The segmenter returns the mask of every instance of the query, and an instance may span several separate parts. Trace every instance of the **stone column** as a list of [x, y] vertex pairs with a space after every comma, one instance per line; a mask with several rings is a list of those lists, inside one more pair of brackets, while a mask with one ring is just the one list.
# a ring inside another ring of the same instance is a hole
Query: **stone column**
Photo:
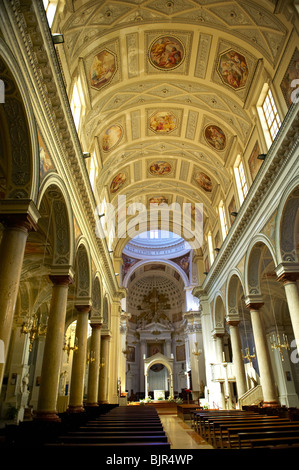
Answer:
[[60, 373], [61, 361], [63, 350], [66, 309], [69, 284], [72, 282], [72, 274], [63, 274], [49, 275], [53, 284], [46, 338], [41, 375], [41, 380], [36, 417], [37, 420], [50, 421], [60, 421], [57, 412], [57, 399]]
[[109, 403], [114, 404], [118, 404], [118, 383], [120, 370], [119, 365], [120, 336], [120, 313], [121, 315], [120, 302], [118, 301], [113, 301], [111, 307], [111, 340], [110, 347], [109, 370], [108, 399]]
[[88, 385], [87, 400], [86, 407], [93, 407], [98, 406], [99, 379], [100, 371], [101, 349], [101, 333], [102, 323], [91, 323], [92, 333], [91, 337], [90, 346], [91, 358], [95, 359], [89, 363], [88, 380]]
[[220, 363], [224, 362], [224, 358], [223, 341], [224, 331], [222, 328], [221, 331], [216, 331], [216, 329], [215, 329], [212, 334], [215, 342], [215, 355], [216, 363], [222, 364]]
[[[0, 336], [1, 346], [4, 350], [4, 363], [0, 363], [0, 390], [2, 385], [4, 371], [12, 329], [13, 320], [19, 287], [21, 273], [24, 257], [26, 242], [30, 230], [36, 230], [39, 216], [35, 208], [31, 202], [25, 213], [6, 214], [3, 207], [4, 201], [1, 201], [0, 208], [0, 220], [4, 227], [0, 248], [0, 258], [1, 262], [0, 279]], [[12, 210], [8, 206], [7, 210]], [[15, 203], [19, 205], [22, 203]]]
[[125, 392], [126, 390], [126, 373], [127, 355], [122, 351], [126, 351], [127, 347], [127, 335], [128, 321], [131, 316], [131, 314], [126, 312], [122, 312], [120, 318], [120, 338], [119, 361], [119, 376], [121, 383], [121, 392]]
[[108, 384], [109, 378], [108, 374], [109, 368], [109, 362], [110, 340], [110, 336], [103, 335], [105, 336], [101, 336], [101, 360], [100, 365], [99, 388], [99, 397], [98, 399], [100, 404], [104, 403], [108, 403]]
[[[212, 335], [214, 339], [215, 343], [215, 356], [216, 364], [219, 364], [222, 369], [222, 365], [225, 361], [224, 353], [223, 348], [223, 343], [224, 329], [222, 328], [218, 328], [214, 330], [213, 329]], [[228, 396], [228, 390], [225, 389], [225, 381], [221, 381], [220, 383], [219, 381], [219, 392], [221, 403], [222, 409], [226, 409], [226, 401], [225, 397], [226, 393]], [[226, 371], [224, 368], [223, 372], [225, 375]]]
[[297, 285], [297, 281], [299, 278], [299, 268], [298, 263], [282, 263], [275, 269], [277, 276], [277, 280], [282, 282], [284, 286], [291, 320], [295, 339], [298, 350], [299, 350], [299, 294]]
[[[196, 311], [190, 311], [184, 313], [184, 317], [187, 321], [186, 332], [188, 334], [189, 344], [190, 364], [191, 368], [192, 382], [192, 396], [193, 400], [198, 399], [200, 395], [202, 386], [206, 379], [205, 374], [205, 361], [204, 356], [202, 335], [201, 320], [201, 310]], [[197, 351], [196, 350], [201, 353], [198, 355], [192, 353]]]
[[247, 391], [246, 378], [245, 370], [244, 365], [241, 348], [242, 348], [241, 344], [241, 340], [239, 330], [239, 319], [235, 319], [233, 320], [229, 317], [227, 317], [227, 323], [229, 324], [232, 350], [233, 358], [233, 365], [236, 378], [236, 382], [238, 397], [239, 398]]
[[264, 407], [269, 406], [278, 406], [279, 404], [275, 388], [273, 372], [271, 366], [271, 360], [268, 346], [260, 311], [259, 311], [263, 304], [260, 300], [247, 298], [245, 300], [246, 306], [250, 311], [255, 345], [256, 353], [260, 374], [260, 378], [264, 399]]
[[148, 374], [144, 374], [145, 382], [145, 398], [148, 398], [149, 394], [149, 389], [148, 378]]
[[140, 369], [139, 384], [139, 391], [141, 392], [145, 391], [146, 394], [146, 392], [144, 383], [144, 354], [146, 357], [147, 348], [147, 344], [145, 340], [144, 339], [140, 339], [140, 359], [139, 357], [140, 362], [140, 366], [139, 371]]
[[75, 305], [78, 312], [77, 314], [76, 337], [76, 342], [78, 349], [74, 352], [73, 357], [71, 381], [70, 392], [70, 398], [68, 412], [72, 413], [76, 413], [85, 411], [83, 405], [84, 381], [86, 366], [87, 346], [88, 324], [88, 317], [91, 307], [88, 303], [87, 305]]

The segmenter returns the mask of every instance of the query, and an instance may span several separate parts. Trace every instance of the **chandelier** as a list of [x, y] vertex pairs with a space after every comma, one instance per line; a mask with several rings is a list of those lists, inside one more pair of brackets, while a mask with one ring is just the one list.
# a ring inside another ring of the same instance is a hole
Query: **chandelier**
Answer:
[[21, 327], [21, 333], [24, 334], [29, 334], [30, 342], [29, 347], [29, 351], [32, 351], [33, 343], [35, 340], [37, 336], [46, 334], [47, 330], [46, 326], [42, 327], [40, 323], [40, 319], [38, 317], [35, 313], [33, 317], [28, 319], [27, 322], [24, 322]]
[[198, 349], [198, 342], [195, 342], [195, 344], [194, 342], [195, 348], [192, 352], [192, 353], [196, 358], [200, 358], [198, 357], [202, 354], [202, 350], [200, 349]]
[[95, 352], [93, 351], [89, 351], [87, 357], [87, 364], [95, 362]]
[[77, 339], [78, 338], [75, 338], [73, 347], [72, 345], [71, 347], [71, 336], [69, 336], [67, 341], [65, 338], [64, 347], [63, 345], [63, 350], [67, 352], [67, 356], [68, 356], [67, 362], [69, 362], [69, 358], [70, 354], [71, 351], [75, 351], [74, 352], [78, 350]]
[[270, 336], [270, 343], [272, 351], [273, 351], [276, 349], [278, 349], [281, 357], [281, 360], [284, 361], [283, 349], [289, 350], [290, 348], [290, 346], [288, 340], [287, 335], [283, 334], [283, 343], [281, 343], [280, 336], [277, 331], [276, 338], [274, 333], [272, 336], [271, 338]]
[[251, 359], [255, 359], [256, 357], [255, 353], [255, 349], [253, 347], [253, 354], [250, 354], [249, 347], [246, 347], [245, 350], [245, 354], [243, 354], [243, 350], [241, 349], [243, 359], [247, 359], [250, 363], [252, 362]]

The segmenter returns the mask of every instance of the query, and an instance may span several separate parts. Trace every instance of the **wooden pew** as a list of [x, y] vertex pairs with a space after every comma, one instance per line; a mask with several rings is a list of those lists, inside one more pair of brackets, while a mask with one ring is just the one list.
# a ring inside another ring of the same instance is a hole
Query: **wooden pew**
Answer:
[[234, 427], [244, 427], [272, 424], [273, 422], [278, 423], [284, 424], [288, 424], [289, 422], [288, 418], [270, 417], [265, 417], [261, 416], [259, 417], [239, 419], [228, 419], [209, 421], [208, 426], [208, 432], [207, 436], [208, 442], [216, 448], [223, 447], [223, 443], [228, 436], [227, 429]]
[[242, 432], [250, 433], [255, 432], [268, 431], [299, 430], [299, 424], [295, 424], [291, 421], [280, 423], [282, 422], [274, 421], [273, 422], [264, 424], [265, 423], [255, 423], [255, 425], [229, 427], [225, 429], [225, 436], [221, 435], [221, 444], [222, 448], [238, 448], [238, 434]]
[[[133, 436], [137, 434], [137, 432], [135, 431], [122, 431], [118, 430], [112, 431], [104, 431], [84, 430], [80, 429], [82, 430], [68, 432], [68, 435], [73, 436], [100, 436], [98, 437], [106, 436], [110, 437], [115, 436]], [[166, 436], [166, 435], [165, 431], [152, 431], [138, 430], [138, 435], [143, 436], [153, 436], [151, 435], [160, 436]]]
[[[141, 446], [148, 449], [153, 448], [153, 452], [159, 453], [161, 451], [166, 451], [171, 449], [170, 443], [166, 442], [139, 442], [117, 443], [118, 444], [112, 443], [87, 443], [89, 442], [83, 443], [54, 443], [49, 442], [44, 444], [44, 446], [53, 449], [57, 449], [62, 450], [65, 448], [67, 449], [71, 447], [81, 448], [100, 447], [109, 447], [109, 451], [112, 452], [112, 451], [117, 452], [120, 447], [130, 448], [141, 447]], [[154, 450], [156, 448], [160, 449], [158, 451]]]
[[191, 419], [191, 412], [194, 411], [198, 410], [199, 412], [202, 408], [198, 405], [194, 404], [183, 404], [177, 406], [177, 413], [178, 417], [184, 421], [186, 419]]
[[286, 437], [268, 438], [252, 440], [251, 443], [251, 448], [255, 448], [278, 447], [276, 446], [285, 447], [299, 447], [299, 436], [295, 436], [297, 437]]
[[163, 446], [163, 450], [170, 450], [170, 444], [157, 412], [153, 407], [150, 412], [142, 409], [134, 410], [115, 408], [108, 413], [91, 420], [73, 430], [69, 429], [67, 433], [61, 434], [50, 442], [45, 445], [52, 448], [57, 447], [61, 448], [74, 446], [79, 447], [86, 447], [107, 446], [116, 448], [120, 446], [132, 447], [139, 446]]
[[68, 434], [64, 436], [60, 436], [57, 440], [58, 443], [90, 443], [88, 444], [95, 443], [93, 444], [102, 443], [112, 443], [116, 444], [120, 443], [141, 442], [141, 443], [152, 442], [168, 442], [166, 435], [162, 436], [158, 435], [149, 435], [143, 436], [139, 434], [131, 435], [115, 435], [109, 436], [105, 435], [101, 436], [93, 435], [86, 435], [83, 433], [78, 435]]
[[238, 447], [239, 449], [246, 448], [251, 448], [251, 440], [263, 440], [269, 438], [274, 439], [272, 438], [291, 437], [299, 437], [299, 430], [293, 430], [273, 431], [268, 431], [270, 430], [255, 432], [250, 432], [252, 433], [244, 432], [238, 433], [238, 440], [239, 444]]
[[205, 432], [205, 423], [207, 423], [209, 419], [216, 418], [232, 417], [236, 416], [237, 417], [254, 416], [258, 416], [257, 414], [253, 413], [248, 413], [241, 410], [212, 410], [214, 411], [197, 412], [194, 414], [195, 426], [195, 430], [199, 433], [201, 434]]
[[141, 423], [138, 424], [133, 426], [124, 424], [120, 425], [117, 424], [117, 423], [109, 425], [89, 425], [89, 423], [86, 423], [86, 425], [82, 427], [79, 428], [81, 429], [100, 430], [102, 429], [107, 431], [110, 430], [117, 430], [115, 429], [123, 430], [127, 430], [127, 431], [136, 429], [141, 430], [143, 429], [152, 431], [157, 430], [155, 431], [163, 430], [163, 426], [162, 423], [154, 425], [145, 425]]
[[197, 432], [203, 436], [201, 437], [208, 437], [210, 430], [210, 423], [215, 421], [226, 420], [244, 419], [255, 418], [259, 417], [259, 415], [236, 412], [221, 412], [223, 413], [203, 414], [200, 413], [197, 417], [197, 421], [196, 428]]

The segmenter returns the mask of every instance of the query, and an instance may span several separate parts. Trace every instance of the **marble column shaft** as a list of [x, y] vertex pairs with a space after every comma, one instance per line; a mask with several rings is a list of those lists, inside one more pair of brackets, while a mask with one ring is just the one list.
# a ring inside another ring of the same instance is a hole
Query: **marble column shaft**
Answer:
[[247, 306], [250, 310], [253, 332], [256, 351], [257, 358], [260, 374], [260, 379], [262, 387], [264, 399], [264, 406], [274, 406], [278, 405], [277, 395], [275, 389], [274, 378], [271, 366], [271, 361], [266, 337], [260, 311], [262, 304], [248, 304]]
[[239, 322], [232, 322], [228, 322], [230, 329], [230, 333], [232, 350], [233, 358], [233, 363], [236, 379], [237, 390], [239, 399], [247, 390], [245, 370], [244, 365], [244, 361], [242, 356], [241, 345], [241, 340], [238, 326]]
[[280, 279], [283, 283], [287, 300], [291, 321], [295, 339], [296, 341], [297, 348], [299, 351], [299, 294], [296, 280], [297, 280], [299, 276], [298, 272], [293, 274], [287, 274], [283, 275]]
[[89, 364], [88, 379], [87, 406], [98, 406], [99, 382], [100, 369], [101, 351], [101, 333], [102, 323], [91, 323], [92, 333], [90, 343], [90, 349], [91, 357], [94, 357], [94, 361], [90, 362]]
[[73, 357], [72, 370], [70, 389], [70, 398], [68, 412], [80, 412], [84, 411], [83, 403], [84, 385], [84, 380], [86, 367], [87, 349], [88, 321], [88, 317], [91, 306], [89, 305], [76, 305], [77, 312], [76, 338], [76, 342], [78, 349], [74, 351]]
[[108, 382], [109, 360], [110, 340], [110, 336], [101, 336], [101, 363], [99, 381], [99, 394], [98, 399], [99, 403], [108, 403]]
[[66, 310], [67, 304], [68, 290], [69, 284], [73, 281], [69, 275], [57, 275], [49, 277], [53, 283], [47, 330], [41, 376], [41, 380], [36, 417], [37, 420], [55, 421], [59, 420], [56, 410], [60, 371], [64, 339]]
[[[4, 226], [0, 248], [1, 271], [0, 272], [0, 339], [4, 344], [4, 360], [6, 361], [12, 329], [13, 319], [19, 288], [21, 273], [28, 234], [30, 229], [35, 228], [28, 215], [16, 215], [11, 217], [7, 217], [3, 220]], [[5, 364], [0, 363], [0, 390], [2, 385]]]

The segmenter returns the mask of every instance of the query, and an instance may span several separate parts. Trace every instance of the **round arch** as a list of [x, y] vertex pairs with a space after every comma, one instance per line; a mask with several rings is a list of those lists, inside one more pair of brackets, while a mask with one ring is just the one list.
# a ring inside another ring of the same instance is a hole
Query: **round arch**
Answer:
[[144, 265], [152, 264], [156, 264], [163, 265], [165, 264], [172, 267], [179, 274], [183, 280], [185, 287], [189, 286], [190, 282], [185, 272], [175, 263], [169, 260], [165, 260], [161, 261], [153, 259], [148, 259], [150, 260], [142, 260], [138, 262], [129, 269], [123, 280], [123, 287], [127, 289], [131, 275], [139, 268]]
[[286, 189], [281, 199], [277, 212], [275, 231], [275, 247], [277, 255], [277, 264], [284, 262], [291, 262], [298, 263], [298, 249], [296, 246], [296, 234], [299, 239], [299, 176], [298, 176], [292, 180]]
[[168, 358], [162, 354], [160, 353], [155, 354], [155, 355], [148, 358], [144, 360], [144, 365], [145, 383], [146, 397], [148, 397], [148, 374], [149, 370], [152, 366], [156, 364], [160, 364], [164, 365], [167, 369], [169, 373], [170, 379], [170, 396], [174, 396], [173, 389], [173, 360]]
[[0, 37], [0, 47], [1, 51], [0, 64], [0, 79], [4, 81], [5, 95], [5, 101], [1, 107], [0, 116], [1, 128], [0, 135], [2, 142], [5, 146], [5, 154], [8, 167], [5, 199], [28, 199], [37, 204], [40, 168], [39, 150], [36, 123], [35, 118], [24, 78], [18, 64], [5, 43]]
[[92, 321], [90, 322], [99, 321], [103, 324], [103, 298], [101, 284], [100, 277], [99, 273], [96, 273], [93, 280], [92, 287], [92, 307], [90, 319]]
[[215, 300], [213, 308], [213, 316], [212, 321], [215, 329], [221, 328], [220, 329], [224, 328], [225, 316], [225, 301], [221, 292], [218, 292], [215, 297]]
[[239, 269], [235, 268], [228, 275], [226, 286], [226, 300], [225, 298], [226, 311], [229, 314], [237, 314], [238, 308], [238, 304], [237, 293], [240, 286], [245, 294], [244, 285], [244, 281], [241, 273]]
[[264, 234], [257, 234], [251, 241], [246, 252], [244, 274], [244, 278], [245, 296], [254, 295], [261, 295], [261, 290], [260, 281], [259, 277], [260, 265], [265, 249], [269, 251], [274, 263], [274, 267], [278, 266], [277, 265], [277, 260], [276, 256], [275, 249], [271, 240]]
[[[182, 226], [181, 223], [170, 222], [171, 227], [171, 231], [169, 226], [166, 220], [165, 225], [158, 222], [158, 224], [150, 227], [150, 229], [154, 229], [170, 231], [181, 237], [188, 242], [195, 253], [202, 247], [202, 230], [199, 234], [198, 238], [193, 245], [186, 237], [187, 235], [190, 240], [195, 235], [187, 228]], [[128, 242], [134, 238], [134, 237], [127, 233], [124, 234], [124, 236], [120, 236], [117, 240], [116, 244], [114, 248], [114, 253], [115, 257], [121, 257], [123, 251]], [[138, 233], [142, 233], [149, 230], [149, 223], [148, 219], [140, 223]], [[136, 233], [134, 236], [138, 235]]]
[[62, 265], [74, 267], [75, 257], [75, 244], [74, 227], [73, 214], [71, 204], [65, 184], [57, 173], [50, 172], [44, 179], [41, 186], [38, 198], [38, 208], [39, 208], [44, 197], [46, 197], [50, 202], [55, 231], [54, 236], [54, 242], [53, 265]]
[[103, 299], [103, 328], [108, 329], [109, 329], [110, 325], [110, 307], [111, 305], [109, 297], [107, 293], [105, 293]]
[[90, 299], [92, 295], [92, 277], [91, 266], [90, 251], [86, 240], [82, 235], [77, 241], [76, 247], [75, 268], [76, 290], [76, 295], [77, 299], [81, 298]]

